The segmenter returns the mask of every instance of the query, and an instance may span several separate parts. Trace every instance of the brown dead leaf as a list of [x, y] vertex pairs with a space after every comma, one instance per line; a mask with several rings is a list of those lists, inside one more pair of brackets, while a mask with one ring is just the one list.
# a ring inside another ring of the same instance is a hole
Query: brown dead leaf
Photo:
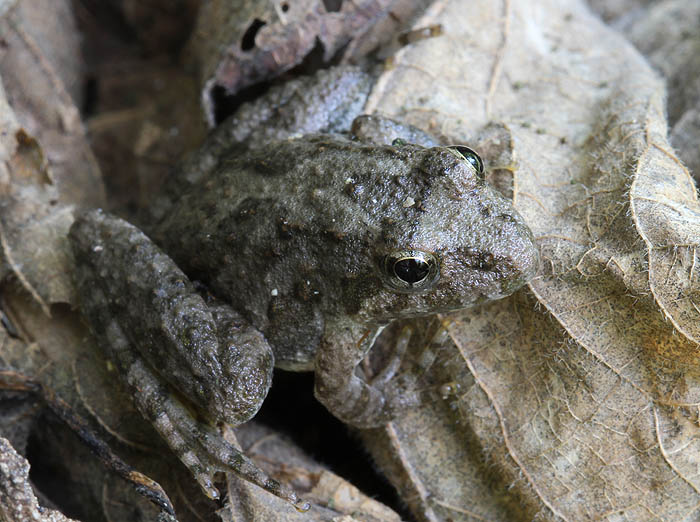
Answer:
[[76, 106], [81, 102], [82, 74], [79, 47], [79, 36], [68, 0], [18, 0], [0, 20], [0, 33], [3, 42], [0, 48], [0, 72], [8, 100], [22, 128], [40, 144], [58, 191], [59, 202], [99, 205], [105, 201], [99, 171], [85, 139], [84, 129]]
[[[700, 3], [666, 0], [655, 5], [634, 20], [622, 24], [623, 31], [650, 61], [668, 79], [668, 117], [673, 129], [671, 141], [691, 172], [678, 165], [678, 159], [665, 141], [666, 126], [650, 125], [646, 132], [646, 142], [634, 144], [641, 156], [638, 163], [642, 166], [632, 187], [632, 201], [638, 227], [650, 253], [650, 279], [652, 291], [660, 307], [676, 328], [692, 341], [700, 341], [699, 279], [696, 270], [696, 246], [700, 237], [697, 196], [691, 174], [700, 175], [700, 149], [697, 145], [700, 135], [700, 35], [696, 24], [700, 18]], [[663, 105], [653, 110], [663, 111]]]
[[71, 209], [58, 204], [58, 194], [49, 165], [39, 144], [19, 125], [14, 112], [8, 104], [0, 82], [0, 191], [3, 195], [0, 204], [0, 249], [3, 255], [3, 276], [11, 272], [42, 308], [43, 312], [48, 315], [50, 302], [67, 301], [72, 297], [72, 285], [64, 278], [69, 263], [65, 234], [72, 220]]
[[385, 522], [400, 522], [399, 516], [384, 505], [370, 498], [354, 486], [334, 473], [324, 470], [319, 473], [317, 482], [308, 497], [321, 500], [329, 507], [348, 516], [352, 515], [352, 520], [380, 521]]
[[72, 220], [70, 203], [99, 204], [103, 199], [102, 187], [95, 161], [88, 146], [73, 97], [78, 89], [79, 62], [76, 58], [78, 34], [65, 30], [74, 27], [67, 2], [42, 2], [17, 1], [0, 20], [0, 32], [3, 44], [0, 54], [0, 78], [4, 87], [0, 86], [0, 190], [3, 195], [0, 213], [0, 244], [5, 264], [3, 275], [12, 272], [48, 315], [50, 302], [72, 302], [72, 286], [66, 276], [69, 266], [65, 233]]
[[[466, 12], [461, 2], [438, 2], [420, 24], [442, 23], [445, 36], [415, 43], [397, 54], [395, 68], [381, 77], [369, 107], [433, 130], [457, 143], [475, 141], [485, 126], [496, 121], [510, 129], [517, 166], [513, 173], [513, 200], [537, 236], [544, 260], [542, 275], [530, 283], [534, 298], [521, 295], [445, 319], [452, 355], [439, 343], [431, 349], [443, 354], [425, 379], [438, 387], [453, 382], [460, 391], [445, 401], [456, 412], [450, 421], [434, 420], [442, 407], [432, 405], [387, 427], [383, 436], [393, 447], [402, 489], [415, 490], [414, 508], [424, 520], [551, 519], [581, 520], [607, 518], [679, 520], [696, 515], [700, 499], [697, 404], [700, 396], [698, 373], [698, 246], [700, 216], [694, 184], [667, 143], [663, 84], [631, 45], [596, 19], [581, 2], [478, 2]], [[479, 473], [463, 473], [466, 466], [476, 467]], [[440, 455], [443, 440], [451, 449]]]
[[221, 514], [224, 521], [243, 520], [328, 521], [342, 520], [370, 522], [399, 522], [400, 516], [382, 504], [370, 498], [348, 482], [319, 464], [290, 442], [270, 429], [250, 421], [236, 430], [236, 434], [246, 452], [267, 472], [277, 479], [291, 484], [304, 499], [312, 503], [312, 509], [305, 513], [298, 513], [290, 509], [288, 504], [251, 484], [232, 476], [228, 477], [229, 499], [226, 508]]
[[371, 0], [330, 2], [321, 0], [259, 2], [247, 0], [226, 1], [216, 0], [203, 3], [188, 51], [190, 59], [196, 64], [202, 87], [202, 101], [210, 126], [216, 122], [215, 92], [218, 88], [228, 94], [233, 94], [248, 86], [271, 79], [299, 64], [310, 55], [316, 54], [319, 62], [327, 63], [338, 53], [347, 52], [349, 56], [359, 57], [370, 50], [365, 45], [378, 47], [394, 37], [397, 29], [426, 7], [427, 0]]
[[666, 78], [668, 87], [667, 106], [669, 124], [672, 128], [670, 139], [679, 156], [696, 180], [700, 179], [700, 149], [697, 145], [700, 140], [700, 33], [697, 29], [700, 18], [700, 3], [680, 0], [664, 0], [655, 4], [631, 17], [627, 16], [616, 22], [624, 33], [662, 74]]

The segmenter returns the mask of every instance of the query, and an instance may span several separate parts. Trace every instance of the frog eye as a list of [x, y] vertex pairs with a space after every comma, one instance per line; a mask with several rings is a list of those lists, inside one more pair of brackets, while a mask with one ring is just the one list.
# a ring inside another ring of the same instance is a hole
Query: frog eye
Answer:
[[395, 290], [411, 292], [428, 290], [437, 282], [439, 275], [439, 265], [437, 257], [430, 253], [417, 250], [408, 250], [404, 251], [398, 251], [385, 256], [383, 266], [388, 284]]
[[476, 171], [478, 176], [483, 180], [484, 166], [483, 161], [477, 153], [472, 149], [468, 147], [461, 145], [456, 145], [447, 147], [452, 151], [457, 153], [459, 157], [460, 157], [469, 163], [474, 167]]

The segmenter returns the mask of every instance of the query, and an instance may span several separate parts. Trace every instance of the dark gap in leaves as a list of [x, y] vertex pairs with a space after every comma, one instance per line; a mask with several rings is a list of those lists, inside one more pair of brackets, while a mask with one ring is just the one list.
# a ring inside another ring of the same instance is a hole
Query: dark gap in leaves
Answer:
[[0, 322], [6, 333], [10, 337], [16, 339], [22, 339], [19, 332], [14, 324], [0, 307]]
[[341, 10], [343, 0], [323, 0], [323, 3], [325, 8], [327, 12], [337, 12]]
[[367, 495], [385, 504], [397, 512], [403, 520], [415, 520], [401, 502], [395, 490], [387, 480], [379, 473], [361, 442], [344, 424], [333, 416], [313, 395], [313, 373], [309, 372], [301, 373], [275, 370], [272, 387], [261, 409], [254, 419], [277, 431], [282, 432], [310, 456], [359, 488]]
[[257, 34], [262, 27], [266, 25], [266, 22], [256, 18], [249, 26], [245, 32], [242, 38], [241, 43], [241, 51], [248, 51], [252, 50], [255, 46], [255, 38]]
[[300, 76], [313, 74], [320, 69], [328, 67], [328, 63], [324, 62], [325, 48], [319, 38], [316, 36], [314, 47], [308, 52], [300, 63], [285, 73], [279, 80], [283, 81]]
[[[76, 437], [60, 422], [51, 413], [45, 412], [38, 416], [35, 424], [27, 440], [26, 458], [31, 465], [29, 475], [31, 481], [44, 496], [51, 501], [68, 517], [80, 520], [87, 520], [95, 516], [95, 512], [90, 512], [89, 506], [94, 503], [84, 497], [87, 488], [77, 482], [75, 477], [70, 476], [64, 464], [67, 458], [88, 458], [87, 455], [80, 456], [74, 455], [69, 456], [61, 451], [69, 452], [68, 447], [75, 448], [75, 443], [66, 446], [66, 437]], [[86, 447], [84, 453], [89, 453]], [[49, 436], [53, 440], [46, 440]]]
[[335, 53], [330, 59], [327, 65], [327, 67], [335, 66], [340, 64], [344, 56], [345, 52], [349, 45], [350, 45], [351, 41], [348, 41], [347, 43], [339, 47]]
[[137, 40], [137, 34], [124, 17], [123, 12], [119, 5], [114, 2], [105, 2], [102, 0], [76, 0], [85, 11], [81, 16], [81, 9], [76, 10], [79, 25], [86, 23], [86, 14], [93, 24], [109, 35], [110, 37], [115, 38], [125, 43], [131, 43]]
[[235, 95], [228, 94], [224, 87], [217, 85], [212, 89], [211, 94], [214, 110], [215, 121], [217, 125], [219, 124], [232, 114], [244, 103], [252, 101], [265, 93], [271, 85], [269, 82], [261, 82], [239, 90]]
[[98, 103], [98, 78], [94, 75], [88, 75], [85, 80], [83, 86], [83, 101], [82, 112], [83, 116], [87, 118], [95, 114]]

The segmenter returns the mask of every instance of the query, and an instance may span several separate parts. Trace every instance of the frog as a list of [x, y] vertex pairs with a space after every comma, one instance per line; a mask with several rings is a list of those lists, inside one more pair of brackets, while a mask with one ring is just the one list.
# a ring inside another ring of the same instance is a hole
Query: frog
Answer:
[[[360, 368], [383, 328], [395, 320], [461, 310], [513, 294], [538, 272], [539, 252], [531, 230], [509, 200], [486, 183], [484, 163], [475, 150], [463, 145], [445, 145], [422, 130], [382, 116], [360, 114], [372, 80], [358, 68], [330, 71], [274, 89], [220, 126], [202, 147], [175, 171], [153, 203], [141, 228], [98, 208], [79, 211], [69, 233], [75, 262], [81, 312], [133, 396], [137, 409], [151, 422], [210, 498], [220, 498], [213, 477], [219, 471], [232, 472], [305, 511], [309, 506], [292, 489], [267, 476], [247, 455], [221, 437], [220, 425], [238, 426], [255, 416], [271, 385], [273, 368], [314, 372], [314, 394], [335, 417], [358, 428], [380, 427], [415, 403], [391, 387], [391, 379], [369, 381]], [[312, 102], [313, 110], [298, 109], [299, 97]]]

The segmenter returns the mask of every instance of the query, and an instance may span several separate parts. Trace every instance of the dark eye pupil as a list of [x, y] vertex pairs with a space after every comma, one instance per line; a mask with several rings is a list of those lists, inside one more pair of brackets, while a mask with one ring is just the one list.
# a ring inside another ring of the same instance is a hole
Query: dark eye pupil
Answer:
[[430, 268], [428, 263], [421, 259], [415, 258], [405, 258], [396, 262], [393, 267], [395, 275], [400, 279], [407, 283], [412, 284], [419, 282], [427, 277]]
[[473, 154], [467, 154], [465, 157], [468, 162], [474, 166], [478, 173], [479, 171], [480, 173], [481, 169], [479, 162], [475, 157]]
[[470, 163], [475, 169], [478, 174], [483, 174], [484, 167], [481, 159], [478, 154], [468, 147], [457, 145], [449, 147], [460, 153], [464, 159]]

